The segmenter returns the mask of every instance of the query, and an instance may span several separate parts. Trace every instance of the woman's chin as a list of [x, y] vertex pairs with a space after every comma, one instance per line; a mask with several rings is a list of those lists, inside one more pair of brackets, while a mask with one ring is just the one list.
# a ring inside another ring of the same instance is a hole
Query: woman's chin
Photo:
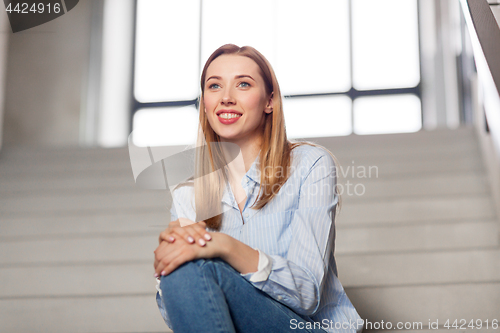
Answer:
[[223, 141], [232, 141], [237, 140], [242, 137], [241, 133], [234, 131], [222, 130], [224, 131], [216, 131], [216, 132]]
[[221, 139], [221, 141], [228, 142], [234, 142], [239, 140], [239, 137], [236, 135], [219, 135]]

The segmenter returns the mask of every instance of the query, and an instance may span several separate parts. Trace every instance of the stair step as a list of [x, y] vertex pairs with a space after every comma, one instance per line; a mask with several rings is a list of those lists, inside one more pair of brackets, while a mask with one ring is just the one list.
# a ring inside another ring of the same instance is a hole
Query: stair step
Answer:
[[410, 133], [402, 133], [363, 135], [352, 135], [332, 137], [323, 137], [313, 138], [314, 141], [332, 141], [344, 146], [350, 145], [355, 147], [358, 146], [387, 144], [390, 145], [396, 145], [399, 143], [411, 143], [420, 142], [424, 143], [441, 142], [452, 143], [458, 140], [470, 140], [474, 141], [476, 138], [474, 127], [463, 127], [451, 130], [447, 129], [438, 129], [430, 131], [424, 131], [426, 130]]
[[429, 320], [434, 321], [438, 320], [441, 326], [448, 320], [451, 320], [450, 325], [455, 319], [468, 321], [480, 319], [484, 321], [489, 320], [490, 326], [493, 319], [498, 319], [498, 310], [500, 306], [500, 280], [495, 282], [449, 284], [423, 285], [385, 287], [346, 288], [347, 294], [361, 317], [372, 322], [390, 322], [394, 323], [401, 322], [421, 322], [428, 325]]
[[468, 172], [475, 172], [484, 170], [481, 158], [472, 156], [454, 156], [446, 158], [436, 159], [427, 157], [413, 156], [407, 158], [399, 157], [390, 159], [362, 157], [354, 159], [347, 159], [339, 158], [340, 167], [338, 169], [338, 177], [347, 179], [360, 178], [363, 174], [367, 175], [383, 177], [397, 175], [403, 177], [413, 175], [439, 173], [457, 172], [461, 171]]
[[453, 156], [462, 154], [466, 155], [470, 153], [475, 153], [478, 149], [477, 142], [465, 141], [462, 143], [464, 144], [456, 143], [449, 145], [437, 142], [426, 144], [421, 144], [417, 141], [411, 144], [383, 145], [368, 145], [363, 147], [341, 146], [329, 143], [321, 144], [335, 155], [335, 156], [349, 158], [373, 157], [374, 158], [381, 156], [393, 158], [408, 156], [431, 154], [432, 155], [440, 155], [443, 157]]
[[126, 233], [160, 232], [167, 227], [168, 216], [166, 211], [158, 210], [141, 210], [137, 209], [132, 211], [104, 212], [100, 212], [93, 214], [76, 214], [62, 215], [56, 214], [49, 216], [39, 216], [38, 214], [13, 217], [8, 217], [2, 216], [2, 222], [0, 226], [1, 235], [0, 241], [31, 239], [54, 237], [74, 237], [80, 235], [87, 237], [100, 234], [115, 235]]
[[338, 228], [336, 236], [336, 256], [350, 254], [369, 255], [375, 253], [393, 253], [417, 251], [439, 251], [449, 249], [472, 249], [499, 246], [499, 223], [495, 220], [487, 221], [453, 221], [449, 223], [430, 223], [410, 225], [384, 226], [356, 228]]
[[466, 250], [431, 252], [376, 254], [350, 255], [341, 255], [337, 257], [339, 277], [345, 287], [350, 288], [361, 288], [390, 287], [439, 284], [475, 283], [496, 281], [500, 282], [500, 250], [497, 245], [495, 248], [486, 250]]
[[[171, 332], [164, 322], [156, 305], [155, 293], [151, 292], [147, 294], [130, 295], [120, 295], [112, 297], [95, 297], [91, 295], [84, 297], [77, 297], [26, 299], [0, 300], [0, 319], [3, 331], [11, 333], [36, 332], [126, 332]], [[120, 274], [116, 274], [119, 280]], [[74, 289], [78, 289], [77, 284]]]
[[135, 183], [131, 170], [127, 170], [123, 172], [114, 171], [108, 172], [99, 172], [75, 175], [76, 174], [60, 174], [56, 177], [37, 177], [33, 175], [26, 177], [13, 178], [0, 180], [0, 199], [10, 196], [29, 195], [29, 196], [40, 195], [46, 195], [50, 193], [73, 193], [105, 191], [115, 191], [120, 190], [138, 194], [141, 189]]
[[473, 173], [451, 173], [440, 175], [431, 174], [419, 177], [395, 178], [377, 178], [341, 179], [339, 182], [339, 192], [344, 195], [341, 197], [348, 202], [352, 200], [376, 199], [396, 197], [425, 196], [441, 196], [463, 194], [481, 194], [485, 195], [489, 194], [490, 189], [485, 175]]
[[96, 191], [91, 195], [84, 193], [83, 195], [73, 194], [69, 195], [59, 194], [53, 194], [49, 196], [21, 197], [14, 197], [2, 198], [0, 201], [0, 210], [4, 216], [8, 216], [12, 214], [44, 213], [53, 213], [70, 212], [79, 213], [87, 211], [116, 211], [117, 213], [122, 209], [129, 211], [135, 209], [145, 210], [149, 208], [156, 209], [163, 207], [167, 213], [167, 191], [162, 191], [145, 190], [136, 192], [114, 193], [103, 194]]
[[417, 221], [441, 220], [468, 219], [491, 219], [495, 218], [495, 213], [492, 201], [489, 196], [476, 195], [472, 196], [468, 195], [458, 195], [454, 196], [438, 196], [434, 197], [398, 198], [373, 201], [354, 201], [343, 207], [337, 219], [337, 225], [347, 226], [350, 225], [371, 225], [380, 223], [384, 224], [399, 223], [397, 224], [409, 223]]
[[152, 261], [154, 257], [153, 252], [156, 248], [158, 244], [158, 231], [136, 235], [130, 234], [126, 235], [120, 234], [116, 235], [104, 234], [99, 237], [94, 236], [90, 238], [65, 237], [36, 240], [31, 239], [24, 242], [4, 242], [0, 243], [0, 266], [16, 267], [23, 265], [36, 263], [36, 265], [63, 264], [71, 263], [76, 264], [89, 262], [94, 263], [113, 261], [123, 262], [124, 261]]
[[[74, 296], [81, 297], [88, 295], [105, 297], [111, 295], [147, 294], [156, 291], [156, 280], [153, 276], [154, 272], [153, 257], [149, 262], [130, 264], [125, 261], [120, 263], [106, 262], [101, 264], [87, 265], [78, 263], [61, 266], [56, 265], [43, 267], [14, 267], [2, 268], [1, 272], [2, 282], [0, 286], [0, 300], [19, 298], [66, 297]], [[36, 279], [33, 279], [32, 271], [36, 269]]]

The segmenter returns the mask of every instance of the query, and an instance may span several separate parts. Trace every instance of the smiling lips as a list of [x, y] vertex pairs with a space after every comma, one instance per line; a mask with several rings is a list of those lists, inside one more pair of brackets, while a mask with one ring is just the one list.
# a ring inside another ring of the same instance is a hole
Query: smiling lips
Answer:
[[227, 125], [235, 123], [242, 115], [242, 114], [236, 111], [232, 110], [221, 110], [216, 113], [220, 122]]

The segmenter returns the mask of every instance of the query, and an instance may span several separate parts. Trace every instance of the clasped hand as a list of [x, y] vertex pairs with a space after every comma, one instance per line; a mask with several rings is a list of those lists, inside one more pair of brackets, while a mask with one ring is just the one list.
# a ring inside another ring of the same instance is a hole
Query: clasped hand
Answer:
[[219, 256], [220, 252], [214, 242], [214, 238], [219, 239], [218, 233], [211, 233], [206, 231], [206, 223], [202, 221], [197, 223], [193, 223], [183, 227], [179, 226], [181, 221], [177, 220], [170, 223], [168, 228], [159, 234], [159, 245], [154, 252], [155, 256], [154, 266], [155, 270], [155, 277], [162, 275], [168, 275], [181, 265], [186, 262], [196, 259], [203, 258], [211, 258]]

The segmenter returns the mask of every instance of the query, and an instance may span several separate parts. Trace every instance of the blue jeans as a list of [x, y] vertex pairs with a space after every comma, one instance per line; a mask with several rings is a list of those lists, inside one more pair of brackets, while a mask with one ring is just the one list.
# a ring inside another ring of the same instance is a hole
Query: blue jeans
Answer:
[[182, 265], [169, 275], [161, 277], [160, 287], [162, 292], [165, 308], [169, 316], [174, 332], [179, 333], [186, 332], [190, 333], [201, 332], [207, 333], [216, 332], [228, 332], [255, 333], [270, 332], [276, 333], [285, 332], [326, 332], [321, 329], [291, 329], [291, 319], [296, 324], [308, 322], [292, 310], [255, 287], [231, 266], [221, 259], [200, 259], [188, 262]]

